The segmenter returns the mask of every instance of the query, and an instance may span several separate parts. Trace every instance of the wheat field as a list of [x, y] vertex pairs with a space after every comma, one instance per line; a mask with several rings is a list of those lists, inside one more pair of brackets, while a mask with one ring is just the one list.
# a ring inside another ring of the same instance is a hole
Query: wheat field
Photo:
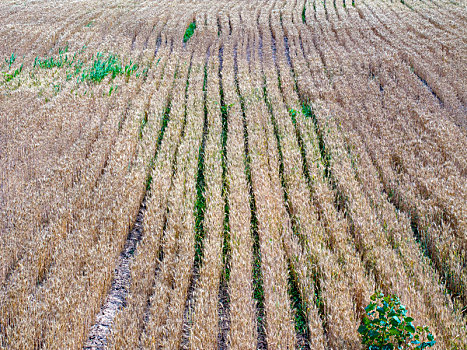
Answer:
[[0, 349], [363, 349], [358, 329], [373, 291], [398, 295], [417, 325], [428, 325], [436, 339], [435, 349], [467, 349], [467, 5], [465, 0], [243, 0], [149, 1], [109, 0], [31, 1], [3, 0], [0, 5]]

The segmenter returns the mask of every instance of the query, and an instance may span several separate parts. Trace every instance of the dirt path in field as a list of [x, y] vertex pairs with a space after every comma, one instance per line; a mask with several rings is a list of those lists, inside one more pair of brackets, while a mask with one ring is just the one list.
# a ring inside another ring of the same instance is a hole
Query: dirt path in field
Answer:
[[107, 338], [110, 333], [112, 324], [118, 310], [125, 306], [126, 299], [130, 285], [131, 280], [130, 267], [130, 261], [136, 249], [137, 244], [141, 240], [143, 232], [143, 222], [146, 209], [146, 196], [142, 202], [134, 225], [129, 234], [123, 250], [118, 259], [115, 271], [115, 276], [109, 293], [96, 318], [96, 322], [91, 328], [88, 339], [84, 345], [84, 349], [91, 349], [96, 350], [101, 349], [105, 349], [107, 345]]

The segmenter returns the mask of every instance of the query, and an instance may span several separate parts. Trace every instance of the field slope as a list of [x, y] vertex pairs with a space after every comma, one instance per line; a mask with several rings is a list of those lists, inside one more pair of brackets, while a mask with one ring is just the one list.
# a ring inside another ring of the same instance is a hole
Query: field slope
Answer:
[[4, 0], [0, 5], [0, 296], [0, 349], [362, 349], [358, 328], [374, 290], [398, 295], [416, 324], [429, 326], [437, 341], [434, 349], [467, 349], [467, 9], [465, 1], [432, 0], [152, 1], [105, 0], [31, 1]]

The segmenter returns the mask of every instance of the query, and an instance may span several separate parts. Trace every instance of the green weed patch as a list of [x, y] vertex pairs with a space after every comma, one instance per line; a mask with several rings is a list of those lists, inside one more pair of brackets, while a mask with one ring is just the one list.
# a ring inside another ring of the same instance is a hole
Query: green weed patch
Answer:
[[4, 73], [4, 77], [6, 82], [8, 82], [10, 81], [20, 74], [23, 68], [23, 64], [21, 64], [20, 68], [16, 69], [13, 73], [9, 74], [10, 73]]
[[10, 69], [12, 64], [15, 62], [16, 58], [15, 54], [13, 52], [9, 59], [5, 59], [5, 61], [8, 65], [8, 69]]
[[183, 42], [186, 43], [191, 37], [193, 35], [196, 28], [196, 23], [194, 20], [188, 27], [184, 35]]

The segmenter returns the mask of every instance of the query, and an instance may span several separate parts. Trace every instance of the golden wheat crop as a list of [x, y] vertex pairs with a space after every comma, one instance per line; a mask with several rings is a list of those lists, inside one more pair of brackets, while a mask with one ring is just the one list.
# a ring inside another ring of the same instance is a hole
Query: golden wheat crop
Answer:
[[466, 9], [464, 1], [424, 0], [165, 1], [27, 1], [7, 0], [0, 7], [0, 349], [363, 349], [358, 329], [373, 291], [398, 295], [417, 325], [428, 325], [436, 340], [435, 349], [467, 349], [467, 72]]

